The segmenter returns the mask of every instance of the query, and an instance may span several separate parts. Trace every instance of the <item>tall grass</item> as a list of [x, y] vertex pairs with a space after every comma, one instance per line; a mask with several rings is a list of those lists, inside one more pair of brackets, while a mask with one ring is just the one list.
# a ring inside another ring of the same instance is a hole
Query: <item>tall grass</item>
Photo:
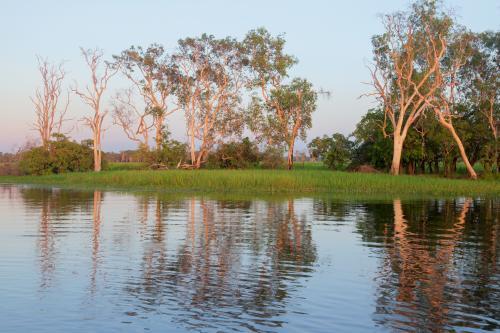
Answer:
[[462, 179], [447, 179], [430, 176], [401, 176], [395, 177], [384, 174], [368, 174], [341, 172], [335, 172], [318, 168], [319, 169], [299, 169], [291, 171], [281, 170], [170, 170], [163, 171], [131, 170], [106, 171], [98, 173], [77, 173], [42, 176], [0, 177], [0, 183], [18, 183], [52, 185], [71, 187], [177, 191], [234, 192], [247, 193], [251, 192], [282, 193], [326, 193], [346, 194], [401, 195], [421, 195], [444, 196], [471, 195], [492, 195], [496, 196], [500, 194], [500, 182], [496, 180], [483, 180], [473, 181]]

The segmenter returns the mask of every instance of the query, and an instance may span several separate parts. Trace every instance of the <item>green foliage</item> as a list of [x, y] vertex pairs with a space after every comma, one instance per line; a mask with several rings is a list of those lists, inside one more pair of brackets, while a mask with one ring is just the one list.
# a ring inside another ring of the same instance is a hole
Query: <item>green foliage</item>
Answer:
[[283, 155], [283, 149], [280, 147], [269, 145], [262, 153], [261, 165], [263, 168], [270, 169], [276, 169], [281, 168], [284, 166], [285, 162]]
[[388, 169], [391, 163], [393, 146], [391, 138], [387, 136], [384, 136], [382, 129], [384, 125], [384, 114], [382, 110], [378, 109], [370, 109], [367, 113], [356, 126], [355, 130], [352, 134], [355, 140], [352, 157], [352, 166], [357, 166], [365, 164], [369, 164], [378, 169]]
[[70, 141], [65, 137], [60, 135], [55, 137], [56, 141], [51, 141], [48, 148], [38, 147], [23, 152], [19, 164], [19, 168], [23, 174], [34, 175], [41, 175], [45, 174], [89, 171], [93, 169], [93, 153], [92, 149], [85, 145]]
[[304, 140], [306, 137], [306, 131], [312, 127], [312, 114], [316, 109], [317, 94], [314, 90], [311, 83], [304, 79], [299, 78], [295, 78], [290, 84], [270, 89], [270, 96], [268, 101], [264, 101], [260, 98], [254, 96], [249, 109], [248, 120], [248, 124], [250, 128], [256, 135], [259, 141], [265, 141], [272, 144], [284, 144], [289, 145], [298, 136]]
[[52, 173], [52, 166], [50, 154], [44, 147], [36, 147], [22, 153], [20, 163], [19, 161], [19, 166], [21, 173], [28, 175], [37, 175], [48, 174]]
[[163, 141], [160, 150], [146, 151], [142, 150], [142, 154], [146, 155], [146, 161], [151, 165], [155, 166], [164, 165], [170, 167], [174, 167], [186, 160], [188, 146], [186, 144], [170, 138], [170, 132], [166, 129], [163, 134]]
[[325, 155], [324, 162], [327, 167], [331, 169], [339, 170], [344, 168], [351, 160], [352, 148], [353, 144], [348, 138], [338, 132], [332, 135], [330, 143], [328, 150]]
[[291, 55], [284, 53], [285, 40], [283, 35], [273, 36], [263, 27], [248, 32], [243, 42], [244, 49], [246, 53], [246, 60], [252, 72], [253, 81], [250, 83], [255, 86], [260, 86], [262, 82], [276, 81], [277, 82], [281, 81], [288, 76], [288, 72], [292, 66], [298, 62], [296, 58]]
[[331, 144], [331, 138], [326, 135], [323, 135], [323, 137], [317, 137], [312, 140], [311, 141], [307, 146], [308, 147], [311, 158], [315, 160], [322, 160], [325, 158], [326, 154], [328, 151]]
[[260, 158], [259, 150], [256, 144], [250, 141], [251, 140], [247, 137], [240, 142], [234, 142], [224, 143], [219, 146], [216, 151], [210, 154], [208, 160], [208, 167], [233, 169], [239, 169], [255, 167], [258, 165]]

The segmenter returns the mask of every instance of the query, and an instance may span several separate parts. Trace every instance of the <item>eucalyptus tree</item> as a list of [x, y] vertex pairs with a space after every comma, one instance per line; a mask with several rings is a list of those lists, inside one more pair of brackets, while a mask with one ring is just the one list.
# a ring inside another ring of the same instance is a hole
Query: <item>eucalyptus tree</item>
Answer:
[[108, 112], [102, 109], [102, 98], [105, 91], [107, 89], [109, 80], [116, 74], [117, 70], [109, 63], [103, 60], [103, 51], [99, 49], [85, 49], [81, 48], [81, 52], [90, 71], [91, 83], [83, 91], [75, 87], [74, 91], [82, 100], [86, 104], [92, 109], [92, 114], [83, 118], [84, 123], [92, 130], [93, 142], [94, 164], [94, 171], [101, 171], [102, 153], [101, 147], [102, 133], [103, 129], [102, 127], [104, 119]]
[[117, 92], [112, 101], [112, 109], [114, 124], [120, 126], [128, 138], [138, 144], [140, 149], [149, 150], [149, 134], [150, 128], [154, 125], [150, 125], [147, 120], [148, 115], [147, 111], [137, 106], [133, 99], [133, 89], [125, 89], [125, 90]]
[[391, 174], [399, 175], [403, 145], [409, 130], [418, 118], [429, 108], [428, 101], [441, 87], [441, 83], [435, 79], [435, 75], [446, 52], [448, 35], [452, 25], [452, 21], [450, 17], [439, 11], [434, 1], [419, 1], [412, 5], [411, 10], [407, 12], [398, 12], [384, 16], [383, 21], [385, 32], [372, 38], [374, 63], [370, 69], [374, 91], [368, 95], [375, 96], [382, 106], [385, 114], [384, 124], [391, 123], [392, 133], [384, 133], [393, 137], [393, 154], [391, 168]]
[[285, 144], [288, 149], [288, 155], [287, 164], [289, 170], [293, 168], [293, 156], [294, 146], [298, 136], [305, 140], [307, 130], [312, 126], [311, 117], [316, 108], [317, 93], [313, 88], [311, 83], [304, 79], [296, 78], [287, 84], [286, 80], [290, 69], [297, 61], [295, 57], [284, 53], [285, 39], [281, 35], [274, 37], [264, 27], [248, 32], [243, 42], [247, 55], [250, 72], [249, 87], [260, 92], [252, 96], [252, 101], [250, 105], [249, 122], [249, 127], [253, 130], [260, 141], [266, 141], [270, 144]]
[[[139, 46], [132, 46], [118, 55], [113, 56], [115, 61], [115, 65], [133, 84], [143, 100], [145, 108], [141, 111], [128, 102], [131, 98], [123, 99], [118, 98], [114, 103], [119, 107], [114, 109], [119, 113], [115, 113], [115, 117], [130, 138], [130, 131], [125, 129], [124, 124], [126, 125], [128, 120], [126, 115], [135, 115], [140, 126], [137, 131], [141, 133], [143, 138], [146, 134], [145, 130], [154, 127], [156, 149], [160, 150], [163, 142], [163, 138], [165, 127], [165, 118], [179, 109], [173, 105], [173, 99], [175, 96], [176, 79], [174, 73], [171, 58], [164, 49], [164, 47], [158, 44], [152, 44], [144, 49]], [[151, 117], [152, 120], [151, 125], [147, 124], [145, 119]]]
[[[439, 90], [430, 98], [428, 104], [434, 111], [440, 124], [449, 131], [455, 141], [457, 148], [469, 174], [470, 178], [476, 179], [477, 175], [467, 156], [464, 145], [460, 136], [455, 128], [453, 120], [458, 117], [462, 117], [458, 103], [462, 97], [458, 88], [460, 84], [459, 79], [460, 70], [466, 63], [471, 51], [470, 45], [471, 39], [471, 35], [464, 31], [458, 31], [450, 34], [447, 38], [447, 52], [444, 58], [440, 61], [437, 69], [434, 74], [435, 79], [440, 85]], [[430, 53], [428, 57], [437, 60], [435, 54]]]
[[492, 167], [496, 163], [496, 171], [500, 170], [500, 157], [498, 153], [498, 129], [500, 121], [500, 32], [487, 31], [475, 35], [472, 44], [472, 55], [468, 60], [461, 70], [460, 77], [460, 81], [466, 83], [459, 86], [464, 91], [465, 99], [465, 103], [469, 109], [474, 110], [478, 117], [474, 117], [478, 124], [484, 124], [481, 128], [485, 127], [489, 128], [489, 142], [482, 145], [485, 157], [493, 162], [485, 164], [487, 170], [490, 163]]
[[176, 93], [179, 105], [185, 113], [187, 133], [189, 140], [191, 163], [190, 167], [199, 168], [205, 162], [212, 147], [226, 138], [241, 133], [243, 125], [243, 117], [240, 105], [241, 101], [240, 92], [246, 81], [243, 69], [245, 65], [242, 57], [243, 51], [241, 44], [232, 38], [217, 39], [211, 35], [204, 34], [198, 37], [179, 40], [177, 51], [173, 54], [172, 58], [177, 79], [177, 88]]

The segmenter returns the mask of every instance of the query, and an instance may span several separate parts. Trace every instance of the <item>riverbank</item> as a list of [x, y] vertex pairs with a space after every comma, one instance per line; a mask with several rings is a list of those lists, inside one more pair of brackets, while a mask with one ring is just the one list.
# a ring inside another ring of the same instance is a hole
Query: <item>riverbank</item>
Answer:
[[456, 196], [497, 196], [500, 192], [500, 182], [496, 180], [480, 180], [474, 181], [463, 179], [449, 179], [432, 176], [400, 176], [396, 177], [385, 174], [370, 174], [354, 173], [324, 170], [266, 170], [254, 169], [252, 170], [171, 170], [161, 171], [139, 170], [125, 170], [105, 171], [98, 173], [74, 173], [40, 176], [0, 176], [0, 183], [9, 184], [32, 184], [64, 187], [69, 188], [91, 188], [133, 190], [186, 191], [214, 192], [263, 193], [313, 193], [358, 194], [393, 196], [403, 195]]

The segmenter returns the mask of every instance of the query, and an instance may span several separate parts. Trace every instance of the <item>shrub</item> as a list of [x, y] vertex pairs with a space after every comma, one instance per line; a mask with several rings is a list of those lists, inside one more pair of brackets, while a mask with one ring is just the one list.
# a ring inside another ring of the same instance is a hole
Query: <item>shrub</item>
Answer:
[[54, 173], [77, 172], [93, 170], [93, 153], [92, 149], [85, 145], [70, 141], [66, 138], [59, 138], [58, 136], [57, 141], [51, 141], [48, 148], [42, 147], [36, 147], [23, 152], [19, 164], [20, 171], [24, 174], [35, 175], [40, 175]]
[[284, 166], [285, 162], [283, 155], [283, 149], [280, 147], [268, 146], [264, 151], [261, 156], [261, 165], [263, 168], [267, 168], [272, 169], [281, 168]]
[[221, 144], [217, 149], [217, 150], [209, 155], [207, 163], [207, 167], [238, 169], [253, 167], [257, 166], [260, 159], [258, 147], [255, 143], [251, 142], [249, 138], [247, 137], [240, 142], [232, 142]]
[[163, 142], [161, 150], [155, 150], [147, 152], [142, 150], [141, 154], [147, 156], [145, 160], [151, 166], [157, 166], [162, 165], [170, 167], [174, 167], [181, 163], [185, 160], [187, 153], [187, 145], [176, 140], [171, 140], [167, 138]]

